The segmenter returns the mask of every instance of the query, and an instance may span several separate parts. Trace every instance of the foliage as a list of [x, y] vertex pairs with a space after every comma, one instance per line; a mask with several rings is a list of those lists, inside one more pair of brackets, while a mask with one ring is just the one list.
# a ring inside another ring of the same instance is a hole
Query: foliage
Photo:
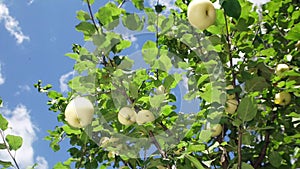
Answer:
[[[187, 0], [176, 0], [177, 10], [170, 10], [158, 3], [153, 7], [145, 6], [143, 0], [123, 1], [118, 0], [109, 2], [93, 14], [90, 7], [94, 3], [87, 1], [89, 11], [77, 11], [77, 18], [81, 21], [76, 27], [76, 31], [83, 32], [84, 40], [94, 44], [96, 51], [90, 51], [80, 45], [74, 44], [72, 53], [65, 54], [76, 62], [73, 69], [78, 73], [69, 82], [70, 91], [66, 96], [51, 89], [51, 85], [42, 86], [41, 80], [35, 86], [39, 92], [45, 92], [49, 98], [48, 104], [51, 111], [58, 112], [58, 121], [66, 123], [52, 130], [46, 138], [55, 152], [60, 149], [59, 143], [67, 137], [71, 146], [68, 151], [71, 157], [66, 161], [57, 163], [54, 168], [71, 168], [72, 164], [77, 168], [106, 168], [110, 166], [126, 168], [211, 168], [300, 168], [299, 138], [300, 98], [299, 45], [295, 46], [300, 39], [300, 17], [299, 2], [295, 0], [274, 0], [262, 5], [259, 15], [250, 2], [243, 0], [220, 0], [221, 9], [217, 9], [217, 22], [202, 32], [191, 27], [186, 20]], [[93, 123], [85, 129], [70, 128], [64, 119], [64, 111], [68, 102], [77, 95], [84, 95], [95, 103], [96, 111]], [[132, 46], [133, 42], [125, 38], [125, 34], [117, 33], [116, 28], [121, 26], [124, 32], [152, 32], [155, 36], [153, 40], [148, 39], [144, 42], [139, 56], [148, 67], [132, 71], [136, 61], [130, 57], [127, 50], [135, 50]], [[157, 119], [153, 122], [140, 125], [124, 126], [117, 121], [118, 110], [125, 106], [130, 106], [137, 111], [143, 109], [151, 110]], [[199, 111], [195, 113], [178, 111], [178, 100], [200, 100]], [[230, 114], [224, 111], [226, 95], [234, 95], [239, 104], [236, 113]], [[275, 94], [283, 91], [289, 92], [293, 99], [287, 106], [281, 106], [274, 103]], [[222, 123], [222, 134], [211, 138], [212, 131], [207, 126]], [[280, 63], [288, 64], [290, 69], [279, 75], [275, 73], [275, 66]], [[179, 95], [176, 91], [184, 79], [187, 79], [187, 93]], [[131, 3], [142, 15], [137, 12], [131, 12], [122, 7], [122, 3]], [[161, 95], [155, 92], [162, 84], [166, 91]], [[233, 89], [224, 90], [227, 85], [233, 85]], [[183, 71], [171, 73], [174, 69]], [[147, 154], [152, 149], [153, 153]]]
[[[8, 128], [8, 124], [9, 124], [6, 118], [1, 114], [0, 115], [0, 134], [1, 138], [0, 149], [2, 151], [7, 151], [9, 157], [12, 159], [13, 163], [10, 161], [0, 160], [0, 165], [5, 168], [12, 167], [18, 168], [19, 169], [19, 166], [15, 158], [15, 155], [12, 154], [12, 151], [16, 151], [22, 146], [23, 142], [23, 141], [22, 137], [9, 134], [5, 135], [5, 133], [4, 133]], [[2, 105], [2, 100], [0, 97], [0, 102]]]

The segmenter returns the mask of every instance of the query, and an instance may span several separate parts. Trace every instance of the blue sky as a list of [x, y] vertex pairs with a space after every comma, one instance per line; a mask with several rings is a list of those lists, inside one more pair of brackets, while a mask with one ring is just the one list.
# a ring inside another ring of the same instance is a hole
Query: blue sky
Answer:
[[[12, 129], [7, 131], [6, 134], [11, 133], [23, 136], [24, 144], [21, 149], [17, 153], [16, 157], [22, 168], [35, 163], [39, 163], [39, 169], [43, 169], [52, 168], [55, 163], [66, 160], [69, 156], [67, 150], [69, 146], [63, 143], [62, 149], [58, 152], [53, 152], [49, 146], [49, 142], [42, 139], [47, 135], [47, 130], [52, 129], [58, 124], [56, 118], [57, 113], [49, 112], [46, 104], [47, 100], [46, 96], [37, 92], [33, 87], [33, 84], [40, 80], [45, 84], [51, 83], [56, 91], [66, 90], [64, 87], [64, 78], [67, 78], [71, 73], [74, 62], [63, 54], [71, 52], [72, 44], [77, 43], [83, 45], [84, 43], [82, 34], [75, 30], [75, 25], [79, 23], [76, 17], [76, 10], [87, 10], [87, 6], [83, 4], [81, 0], [0, 0], [0, 95], [4, 101], [4, 107], [0, 109], [1, 114], [8, 118]], [[94, 12], [99, 7], [107, 2], [100, 0], [94, 6]], [[7, 156], [6, 152], [0, 150], [0, 159], [5, 159]], [[173, 4], [174, 0], [162, 0], [166, 5]], [[155, 2], [150, 0], [148, 2]]]

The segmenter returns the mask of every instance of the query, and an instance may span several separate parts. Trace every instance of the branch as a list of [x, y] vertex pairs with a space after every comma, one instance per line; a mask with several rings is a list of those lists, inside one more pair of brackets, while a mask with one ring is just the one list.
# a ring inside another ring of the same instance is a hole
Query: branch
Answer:
[[87, 3], [90, 16], [92, 20], [94, 26], [98, 34], [99, 34], [99, 31], [95, 21], [91, 7], [90, 1], [88, 0], [87, 1]]
[[265, 136], [265, 143], [258, 158], [254, 164], [253, 167], [256, 169], [259, 167], [265, 157], [268, 145], [269, 145], [270, 141], [270, 134], [268, 131]]
[[127, 0], [123, 0], [119, 5], [118, 8], [121, 8], [123, 5]]
[[4, 144], [6, 149], [9, 154], [9, 155], [12, 159], [14, 163], [16, 168], [19, 169], [20, 169], [18, 164], [15, 158], [12, 154], [10, 150], [9, 151], [9, 146], [8, 146], [6, 141], [5, 138], [4, 134], [2, 130], [0, 130], [1, 138], [2, 136], [3, 144]]

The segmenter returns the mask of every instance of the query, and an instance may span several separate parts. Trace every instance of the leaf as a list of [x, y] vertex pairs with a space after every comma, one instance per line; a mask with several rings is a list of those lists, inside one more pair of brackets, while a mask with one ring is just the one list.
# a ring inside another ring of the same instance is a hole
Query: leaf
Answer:
[[261, 77], [255, 77], [249, 80], [246, 80], [245, 86], [246, 90], [246, 91], [250, 92], [255, 91], [262, 91], [266, 88], [270, 86], [269, 85], [266, 81], [265, 78]]
[[286, 36], [286, 39], [291, 40], [293, 40], [298, 41], [300, 38], [300, 32], [299, 34], [300, 30], [300, 23], [297, 24], [292, 28], [291, 29]]
[[9, 161], [4, 161], [0, 160], [0, 166], [2, 166], [6, 168], [10, 167], [11, 165], [12, 167], [12, 163]]
[[11, 135], [7, 135], [6, 138], [5, 138], [9, 146], [9, 149], [12, 150], [18, 150], [22, 145], [23, 141], [22, 137], [18, 136]]
[[119, 22], [119, 18], [120, 14], [124, 12], [124, 10], [120, 8], [119, 8], [113, 3], [107, 3], [105, 6], [101, 7], [95, 15], [95, 16], [106, 29], [111, 30], [117, 26], [118, 26]]
[[187, 148], [187, 152], [198, 152], [206, 150], [205, 149], [205, 145], [203, 144], [194, 145], [190, 144]]
[[226, 0], [222, 3], [222, 7], [224, 8], [226, 15], [234, 18], [238, 20], [241, 14], [241, 6], [238, 0]]
[[253, 97], [248, 96], [243, 98], [242, 98], [237, 110], [238, 117], [243, 121], [241, 122], [250, 121], [256, 116], [257, 110], [257, 106]]
[[202, 165], [198, 160], [198, 159], [188, 154], [185, 154], [185, 157], [189, 159], [195, 166], [197, 169], [205, 169]]
[[150, 97], [150, 105], [154, 108], [158, 108], [164, 100], [165, 98], [166, 97], [162, 94], [163, 95], [155, 95], [152, 97]]
[[57, 162], [53, 168], [54, 169], [72, 169], [68, 166], [67, 166], [60, 162], [58, 162], [58, 164]]
[[136, 8], [140, 10], [144, 9], [144, 0], [133, 0], [131, 1]]
[[211, 138], [211, 131], [209, 130], [201, 130], [199, 137], [199, 141], [202, 142], [208, 142]]
[[135, 14], [126, 14], [126, 15], [122, 17], [122, 22], [124, 26], [130, 30], [135, 31], [135, 30], [139, 31], [142, 30], [144, 25], [142, 24], [144, 23], [137, 14], [133, 13]]
[[6, 145], [4, 143], [0, 143], [0, 149], [6, 149]]
[[272, 151], [274, 152], [271, 152], [269, 156], [269, 160], [272, 166], [276, 167], [277, 168], [281, 166], [281, 164], [282, 158], [278, 152]]
[[[241, 168], [244, 169], [254, 169], [251, 165], [244, 162], [242, 162], [242, 164]], [[238, 164], [234, 164], [232, 168], [233, 169], [237, 169], [238, 168]]]
[[153, 66], [153, 68], [165, 71], [166, 72], [167, 72], [172, 68], [172, 64], [171, 60], [167, 55], [163, 54], [157, 59], [159, 60], [155, 60], [155, 62]]
[[65, 134], [72, 135], [70, 134], [78, 135], [82, 133], [81, 130], [77, 129], [74, 129], [68, 126], [69, 125], [65, 125], [61, 127], [63, 128], [62, 129], [67, 133]]
[[91, 19], [90, 15], [85, 11], [81, 10], [80, 10], [78, 11], [77, 12], [77, 16], [76, 16], [78, 20], [82, 21], [86, 21]]
[[158, 54], [158, 50], [156, 46], [156, 43], [152, 41], [148, 41], [145, 43], [144, 44], [142, 48], [142, 54], [144, 59], [146, 63], [152, 65], [156, 58]]
[[5, 130], [8, 128], [8, 122], [0, 113], [0, 129], [4, 131]]

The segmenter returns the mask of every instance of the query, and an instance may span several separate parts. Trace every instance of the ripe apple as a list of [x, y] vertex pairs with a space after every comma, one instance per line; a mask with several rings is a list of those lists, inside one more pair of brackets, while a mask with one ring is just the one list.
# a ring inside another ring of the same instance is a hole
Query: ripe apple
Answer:
[[188, 20], [192, 26], [193, 26], [199, 29], [203, 30], [207, 28], [215, 22], [216, 18], [216, 12], [214, 7], [211, 1], [209, 0], [193, 0], [188, 6], [187, 14]]
[[286, 64], [278, 64], [276, 67], [275, 71], [276, 75], [280, 75], [284, 72], [288, 70], [289, 70], [289, 66]]
[[227, 100], [226, 102], [225, 111], [230, 114], [236, 113], [235, 112], [238, 106], [238, 101], [234, 99], [230, 99], [232, 100]]
[[129, 125], [133, 124], [136, 120], [136, 113], [132, 108], [126, 107], [122, 107], [124, 108], [121, 108], [118, 114], [118, 119], [121, 124], [125, 125]]
[[91, 101], [84, 97], [76, 97], [76, 98], [70, 101], [65, 110], [65, 119], [68, 123], [71, 126], [77, 128], [81, 128], [85, 127], [90, 124], [91, 124], [93, 118], [94, 110], [93, 103], [92, 105]]
[[222, 130], [222, 126], [220, 124], [216, 124], [212, 126], [210, 130], [211, 130], [212, 134], [211, 137], [215, 137], [221, 134]]
[[155, 117], [151, 111], [147, 110], [142, 110], [138, 112], [136, 119], [137, 124], [141, 125], [145, 123], [154, 121], [155, 119]]
[[279, 105], [284, 106], [289, 104], [291, 100], [291, 96], [290, 93], [286, 92], [282, 91], [284, 92], [277, 93], [275, 96], [275, 98], [274, 103]]

